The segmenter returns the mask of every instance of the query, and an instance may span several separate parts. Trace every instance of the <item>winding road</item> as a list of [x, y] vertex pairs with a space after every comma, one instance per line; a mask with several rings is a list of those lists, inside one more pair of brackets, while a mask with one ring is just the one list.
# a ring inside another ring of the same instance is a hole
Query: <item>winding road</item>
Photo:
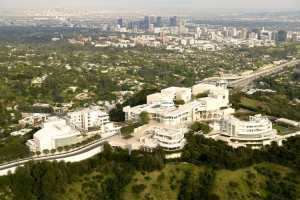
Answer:
[[112, 137], [109, 137], [98, 140], [86, 145], [68, 152], [66, 152], [58, 154], [51, 155], [37, 156], [30, 157], [13, 161], [1, 164], [0, 165], [0, 172], [3, 171], [7, 171], [11, 169], [14, 169], [23, 165], [31, 161], [47, 161], [62, 160], [76, 156], [79, 156], [83, 154], [88, 153], [94, 150], [96, 150], [91, 154], [86, 157], [91, 157], [98, 153], [102, 152], [102, 147], [105, 142], [109, 142], [107, 141], [114, 136], [110, 136]]

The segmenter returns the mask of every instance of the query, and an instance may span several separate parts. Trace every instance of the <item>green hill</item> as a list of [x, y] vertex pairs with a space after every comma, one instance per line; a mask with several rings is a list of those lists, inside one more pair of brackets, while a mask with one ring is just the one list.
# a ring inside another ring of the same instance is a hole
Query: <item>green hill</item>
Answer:
[[[215, 173], [210, 193], [215, 194], [220, 200], [252, 200], [267, 199], [268, 194], [271, 192], [267, 185], [271, 181], [275, 178], [275, 176], [281, 187], [291, 184], [294, 185], [299, 199], [300, 189], [300, 177], [293, 176], [293, 170], [283, 166], [267, 163], [264, 163], [233, 171], [227, 170], [213, 170]], [[177, 199], [182, 186], [181, 183], [184, 178], [186, 172], [190, 172], [193, 180], [197, 179], [198, 174], [205, 171], [206, 167], [199, 167], [191, 164], [183, 163], [178, 164], [174, 163], [172, 164], [167, 164], [162, 170], [150, 172], [141, 172], [137, 171], [132, 178], [131, 182], [123, 189], [121, 195], [124, 200], [128, 199], [133, 200], [149, 199], [156, 200], [168, 200]], [[81, 177], [78, 181], [68, 186], [66, 192], [61, 199], [66, 200], [80, 199], [84, 200], [88, 200], [93, 192], [93, 188], [101, 187], [101, 183], [105, 178], [107, 176], [99, 173], [91, 173], [90, 175]]]

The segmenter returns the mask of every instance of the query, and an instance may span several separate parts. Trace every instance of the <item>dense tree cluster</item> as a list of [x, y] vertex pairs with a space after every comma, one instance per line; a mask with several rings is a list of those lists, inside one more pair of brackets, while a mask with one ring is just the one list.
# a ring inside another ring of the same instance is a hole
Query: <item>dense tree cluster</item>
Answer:
[[181, 181], [180, 186], [180, 190], [178, 196], [178, 200], [217, 200], [219, 199], [218, 195], [212, 193], [213, 185], [215, 177], [215, 173], [213, 169], [211, 168], [206, 168], [204, 172], [200, 172], [196, 177], [192, 176], [191, 172], [190, 171], [186, 171], [184, 175], [184, 177]]
[[0, 143], [0, 163], [8, 162], [8, 161], [20, 159], [25, 157], [29, 157], [31, 154], [29, 149], [25, 144], [28, 139], [32, 138], [32, 134], [38, 129], [34, 129], [29, 133], [24, 136], [8, 136], [5, 140], [1, 140]]
[[197, 165], [207, 165], [216, 168], [237, 169], [249, 166], [257, 163], [264, 162], [268, 162], [275, 163], [293, 168], [299, 170], [300, 170], [300, 137], [289, 138], [281, 147], [274, 143], [270, 146], [266, 146], [260, 150], [254, 150], [247, 148], [242, 147], [235, 149], [229, 146], [225, 143], [221, 141], [215, 141], [211, 139], [207, 139], [200, 135], [195, 135], [189, 134], [187, 137], [187, 144], [183, 150], [182, 159], [184, 161], [196, 164]]
[[[75, 181], [80, 177], [95, 171], [107, 176], [101, 177], [84, 184], [85, 195], [91, 200], [102, 199], [112, 200], [121, 198], [122, 190], [131, 180], [136, 170], [150, 172], [156, 170], [161, 170], [165, 165], [164, 157], [165, 155], [163, 151], [157, 150], [151, 153], [140, 151], [132, 151], [131, 153], [126, 150], [118, 149], [114, 149], [105, 143], [103, 152], [94, 158], [77, 163], [51, 162], [30, 163], [21, 168], [17, 169], [16, 173], [5, 177], [0, 177], [0, 198], [9, 197], [18, 200], [27, 200], [31, 199], [44, 200], [56, 200], [61, 195], [65, 193], [65, 186]], [[180, 182], [180, 187], [178, 199], [218, 199], [217, 194], [213, 194], [211, 189], [214, 179], [215, 173], [213, 169], [238, 169], [262, 162], [270, 162], [290, 167], [296, 171], [300, 170], [300, 137], [292, 138], [285, 142], [284, 146], [280, 147], [274, 144], [261, 150], [253, 150], [246, 148], [233, 149], [222, 142], [206, 139], [199, 135], [193, 135], [191, 134], [187, 137], [188, 143], [184, 149], [181, 161], [207, 166], [204, 171], [199, 172], [198, 176], [192, 176], [189, 172], [185, 172], [183, 179]], [[280, 186], [284, 186], [281, 190], [281, 195], [294, 200], [295, 194], [293, 182], [295, 179], [288, 180], [275, 178], [278, 176], [266, 174], [269, 169], [256, 169], [261, 173], [265, 175], [270, 176], [270, 180], [277, 179], [276, 182], [267, 182], [266, 190], [270, 192]], [[138, 193], [142, 191], [145, 186], [137, 185], [133, 190]]]
[[191, 127], [190, 127], [193, 132], [197, 132], [201, 131], [204, 133], [202, 134], [207, 134], [212, 130], [207, 123], [196, 122], [192, 124]]
[[256, 171], [261, 174], [267, 177], [266, 185], [264, 186], [267, 194], [265, 198], [265, 200], [274, 199], [286, 200], [297, 199], [299, 196], [297, 189], [297, 184], [299, 184], [298, 180], [297, 179], [298, 175], [294, 173], [289, 173], [285, 176], [284, 176], [278, 172], [272, 169], [264, 167], [255, 167]]
[[[294, 93], [286, 94], [288, 95], [284, 96], [281, 94], [268, 94], [260, 92], [256, 92], [255, 94], [251, 95], [247, 95], [239, 93], [236, 93], [232, 95], [232, 101], [231, 101], [233, 105], [236, 109], [243, 108], [244, 108], [253, 112], [272, 116], [277, 117], [281, 117], [296, 120], [300, 120], [300, 105], [298, 104], [292, 104], [291, 101], [290, 97], [295, 97], [295, 95], [299, 97], [299, 94]], [[297, 93], [299, 93], [300, 90], [298, 88]], [[285, 105], [284, 107], [281, 105]]]
[[134, 151], [130, 156], [126, 150], [117, 149], [113, 149], [108, 145], [104, 145], [104, 150], [102, 154], [91, 159], [83, 161], [79, 163], [49, 162], [29, 163], [24, 167], [16, 169], [18, 170], [14, 174], [4, 177], [0, 177], [0, 199], [3, 199], [9, 196], [16, 200], [57, 200], [61, 194], [65, 194], [65, 186], [76, 180], [81, 176], [96, 171], [108, 175], [101, 183], [99, 187], [97, 186], [91, 188], [88, 193], [88, 199], [93, 200], [100, 199], [113, 200], [120, 199], [121, 189], [130, 182], [135, 170], [147, 171], [160, 170], [164, 165], [164, 154], [160, 151], [156, 151], [152, 153], [149, 153]]

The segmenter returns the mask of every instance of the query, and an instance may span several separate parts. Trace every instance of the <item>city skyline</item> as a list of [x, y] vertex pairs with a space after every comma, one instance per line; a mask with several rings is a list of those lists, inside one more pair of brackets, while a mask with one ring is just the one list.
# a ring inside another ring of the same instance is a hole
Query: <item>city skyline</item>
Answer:
[[244, 12], [267, 11], [277, 11], [300, 10], [300, 2], [296, 0], [288, 0], [284, 1], [276, 0], [266, 0], [262, 1], [256, 0], [247, 0], [243, 1], [235, 0], [228, 0], [220, 2], [216, 0], [207, 1], [201, 0], [153, 0], [149, 1], [143, 0], [131, 0], [129, 5], [127, 0], [113, 0], [109, 1], [99, 0], [86, 0], [84, 3], [79, 0], [52, 0], [51, 2], [44, 0], [27, 0], [21, 3], [17, 0], [0, 0], [0, 7], [4, 10], [12, 11], [24, 9], [53, 8], [61, 7], [68, 8], [90, 8], [104, 10], [113, 10], [123, 9], [129, 11], [147, 10], [152, 9], [149, 11], [158, 12], [164, 11], [166, 12], [171, 11], [179, 13], [198, 12], [232, 12], [237, 11]]

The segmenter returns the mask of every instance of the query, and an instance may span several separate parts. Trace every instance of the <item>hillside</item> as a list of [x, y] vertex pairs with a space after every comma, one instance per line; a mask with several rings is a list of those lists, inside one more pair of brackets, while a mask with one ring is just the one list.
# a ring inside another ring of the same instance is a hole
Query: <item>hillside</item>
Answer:
[[[295, 192], [299, 199], [300, 187], [300, 176], [293, 176], [293, 170], [283, 166], [267, 163], [262, 163], [245, 168], [233, 171], [227, 170], [213, 170], [214, 176], [211, 189], [208, 193], [215, 194], [215, 199], [226, 200], [243, 200], [247, 199], [251, 200], [262, 199], [266, 199], [272, 192], [271, 188], [269, 184], [272, 182], [275, 189], [279, 185], [283, 191], [284, 187], [291, 189], [292, 185], [296, 188]], [[170, 200], [174, 199], [178, 199], [180, 194], [184, 193], [182, 182], [186, 178], [187, 173], [191, 173], [189, 180], [189, 184], [195, 184], [200, 173], [204, 173], [207, 169], [204, 167], [200, 167], [186, 163], [173, 163], [171, 164], [167, 164], [161, 171], [145, 172], [135, 172], [135, 173], [130, 182], [124, 189], [121, 196], [124, 200], [128, 199], [132, 200], [149, 199], [155, 200], [166, 199]], [[101, 183], [108, 175], [93, 172], [89, 175], [83, 176], [76, 182], [68, 186], [66, 192], [61, 199], [66, 200], [79, 199], [86, 200], [90, 198], [89, 196], [97, 187], [101, 187]], [[281, 200], [279, 192], [286, 192], [278, 190], [276, 194]]]
[[164, 160], [165, 152], [159, 149], [152, 152], [132, 151], [129, 155], [127, 150], [112, 148], [109, 144], [105, 144], [102, 153], [90, 159], [76, 163], [54, 162], [31, 162], [16, 170], [15, 174], [0, 177], [0, 199], [7, 200], [108, 200], [137, 200], [141, 199], [150, 200], [166, 199], [191, 200], [300, 200], [300, 182], [299, 163], [300, 137], [289, 138], [281, 147], [275, 143], [260, 150], [254, 150], [247, 148], [234, 149], [224, 143], [204, 138], [203, 136], [190, 134], [187, 138], [187, 144], [183, 150], [181, 159], [173, 162]]

